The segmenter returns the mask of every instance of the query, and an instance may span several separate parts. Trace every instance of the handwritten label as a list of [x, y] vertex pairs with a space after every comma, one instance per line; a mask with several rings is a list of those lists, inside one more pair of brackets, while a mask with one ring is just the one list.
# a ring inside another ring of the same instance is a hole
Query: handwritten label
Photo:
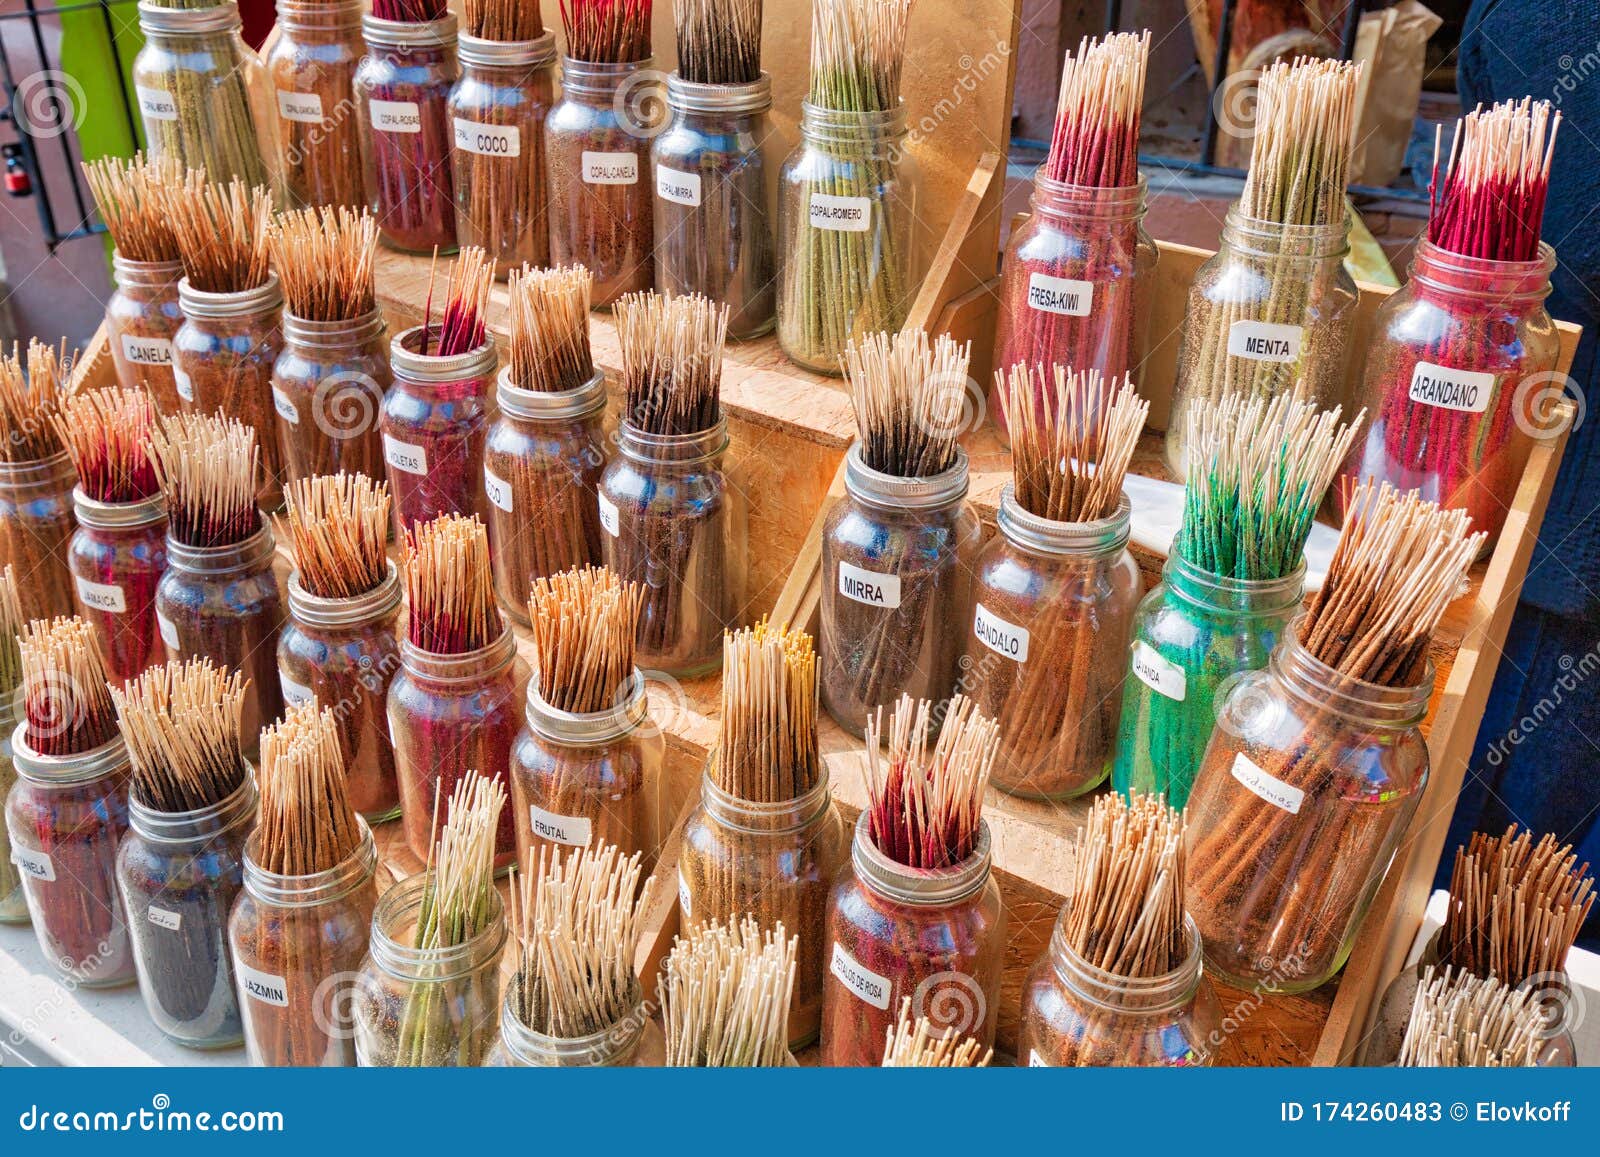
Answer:
[[389, 133], [418, 134], [422, 131], [421, 119], [419, 106], [416, 102], [379, 100], [374, 99], [368, 104], [372, 127], [376, 130]]
[[465, 152], [486, 156], [517, 157], [521, 155], [520, 129], [515, 125], [483, 124], [457, 117], [453, 119], [455, 148]]
[[1414, 402], [1460, 412], [1481, 413], [1487, 409], [1493, 396], [1496, 378], [1494, 373], [1459, 370], [1424, 361], [1415, 364], [1409, 387], [1409, 399]]
[[171, 340], [164, 338], [122, 334], [121, 345], [125, 359], [132, 364], [142, 366], [171, 366], [173, 358]]
[[45, 852], [13, 845], [10, 858], [23, 874], [43, 882], [54, 882], [56, 878], [51, 857]]
[[509, 482], [495, 474], [486, 465], [485, 470], [485, 486], [486, 494], [493, 505], [507, 513], [512, 513], [514, 505], [513, 492]]
[[563, 816], [545, 810], [530, 803], [529, 808], [531, 833], [538, 838], [565, 845], [585, 847], [591, 843], [592, 825], [588, 818]]
[[279, 675], [282, 694], [286, 706], [294, 706], [314, 702], [315, 694], [312, 688], [295, 680], [288, 674], [280, 669]]
[[181, 399], [192, 404], [195, 398], [192, 380], [186, 372], [174, 361], [172, 365], [176, 390]]
[[632, 185], [638, 183], [638, 156], [630, 152], [613, 153], [584, 150], [581, 157], [582, 180], [586, 183], [596, 185]]
[[1027, 299], [1029, 306], [1037, 311], [1066, 316], [1087, 316], [1091, 309], [1094, 285], [1087, 281], [1054, 277], [1035, 272], [1030, 275]]
[[839, 942], [835, 941], [829, 970], [848, 990], [867, 1003], [881, 1010], [888, 1010], [891, 994], [891, 983], [887, 978], [868, 969], [853, 957]]
[[838, 589], [841, 594], [856, 602], [887, 609], [899, 608], [901, 601], [901, 582], [899, 576], [877, 573], [840, 561], [838, 568]]
[[1231, 770], [1232, 776], [1245, 788], [1266, 802], [1291, 814], [1297, 815], [1304, 801], [1304, 791], [1282, 781], [1268, 773], [1241, 752], [1236, 754]]
[[292, 425], [299, 425], [299, 416], [297, 407], [292, 399], [275, 384], [272, 389], [274, 408], [279, 416]]
[[1186, 676], [1183, 669], [1163, 657], [1145, 642], [1141, 640], [1134, 642], [1132, 649], [1132, 670], [1139, 680], [1158, 693], [1170, 699], [1181, 702], [1186, 698]]
[[1030, 635], [1027, 629], [1001, 618], [979, 603], [975, 610], [974, 633], [978, 640], [995, 652], [1020, 664], [1027, 661]]
[[1248, 320], [1239, 320], [1232, 323], [1229, 330], [1228, 355], [1255, 361], [1274, 363], [1293, 363], [1299, 358], [1303, 330], [1301, 326]]
[[287, 986], [284, 976], [266, 973], [251, 967], [236, 959], [234, 965], [240, 988], [252, 998], [258, 1002], [279, 1007], [287, 1007]]
[[656, 191], [659, 198], [669, 202], [690, 206], [697, 206], [701, 204], [702, 196], [702, 180], [700, 175], [657, 165], [656, 170]]
[[809, 198], [808, 219], [811, 227], [831, 231], [854, 232], [866, 232], [870, 226], [872, 205], [869, 198], [831, 195], [813, 192]]
[[147, 911], [149, 922], [159, 927], [172, 931], [179, 931], [181, 926], [181, 914], [152, 906]]
[[148, 120], [161, 121], [177, 121], [178, 111], [175, 99], [172, 94], [161, 89], [140, 85], [136, 89], [142, 115]]
[[320, 95], [315, 93], [302, 93], [289, 90], [277, 89], [277, 101], [280, 114], [285, 120], [307, 124], [320, 125], [324, 119]]
[[164, 644], [174, 653], [181, 653], [179, 638], [175, 624], [158, 609], [156, 615], [159, 632]]
[[125, 614], [127, 610], [124, 592], [120, 585], [96, 583], [77, 577], [76, 586], [79, 599], [85, 609], [114, 614]]
[[402, 472], [417, 475], [427, 475], [427, 457], [425, 448], [398, 440], [386, 433], [383, 436], [385, 460], [388, 465]]
[[597, 497], [600, 522], [605, 531], [612, 537], [619, 537], [620, 532], [619, 511], [616, 505], [603, 493], [598, 493]]

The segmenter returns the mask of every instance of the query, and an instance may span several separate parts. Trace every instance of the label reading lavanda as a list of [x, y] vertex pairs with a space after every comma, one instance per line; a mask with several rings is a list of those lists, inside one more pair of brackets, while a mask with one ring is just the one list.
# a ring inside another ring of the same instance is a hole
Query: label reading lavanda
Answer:
[[288, 674], [280, 670], [279, 678], [283, 697], [286, 707], [315, 702], [315, 694], [312, 688], [291, 678]]
[[127, 610], [124, 592], [120, 585], [96, 583], [78, 577], [75, 582], [80, 601], [86, 609], [115, 614], [124, 614]]
[[1029, 647], [1029, 633], [1027, 629], [1000, 618], [980, 603], [975, 610], [974, 635], [985, 645], [995, 652], [1020, 664], [1026, 661]]
[[136, 87], [141, 112], [146, 119], [158, 121], [176, 121], [178, 117], [178, 109], [173, 95], [161, 89], [141, 85]]
[[808, 215], [809, 224], [814, 228], [833, 231], [864, 232], [869, 229], [872, 205], [868, 198], [831, 195], [813, 192], [810, 197]]
[[385, 460], [387, 464], [402, 472], [418, 475], [427, 475], [427, 457], [425, 448], [398, 440], [385, 433], [383, 437]]
[[1454, 369], [1422, 360], [1415, 365], [1409, 387], [1409, 398], [1413, 402], [1460, 412], [1481, 413], [1487, 409], [1492, 398], [1496, 381], [1496, 374]]
[[609, 500], [604, 493], [597, 494], [598, 503], [599, 519], [604, 530], [613, 538], [619, 537], [619, 511], [615, 504]]
[[415, 102], [378, 100], [371, 100], [369, 106], [371, 123], [375, 130], [391, 133], [417, 134], [422, 131], [419, 105]]
[[50, 856], [46, 852], [14, 846], [11, 851], [11, 862], [16, 865], [22, 874], [43, 882], [54, 882], [56, 878]]
[[299, 425], [299, 416], [297, 407], [291, 398], [275, 384], [272, 388], [274, 407], [278, 415], [291, 425]]
[[891, 994], [891, 985], [889, 979], [868, 969], [853, 957], [839, 942], [835, 941], [829, 970], [850, 991], [867, 1003], [881, 1010], [888, 1010]]
[[899, 577], [870, 571], [841, 561], [838, 570], [838, 588], [840, 593], [854, 601], [868, 605], [888, 609], [898, 608], [901, 603], [901, 582]]
[[631, 185], [638, 183], [638, 157], [633, 153], [598, 152], [583, 150], [581, 160], [582, 178], [585, 183], [599, 185]]
[[1037, 311], [1067, 316], [1086, 316], [1090, 312], [1094, 288], [1092, 282], [1054, 277], [1035, 272], [1030, 275], [1027, 300], [1030, 307]]
[[320, 95], [315, 93], [303, 93], [280, 89], [276, 91], [280, 114], [284, 120], [301, 123], [320, 125], [324, 119]]
[[1183, 702], [1186, 695], [1186, 675], [1182, 668], [1164, 658], [1146, 643], [1141, 640], [1135, 642], [1132, 649], [1132, 669], [1136, 676], [1151, 689], [1172, 700]]
[[1299, 356], [1303, 331], [1301, 326], [1248, 320], [1239, 320], [1232, 323], [1229, 330], [1228, 355], [1255, 361], [1274, 363], [1293, 363]]
[[125, 359], [130, 363], [137, 366], [170, 366], [172, 362], [172, 345], [170, 339], [124, 334], [121, 337], [121, 346]]
[[592, 825], [588, 818], [564, 816], [544, 810], [536, 805], [529, 804], [531, 833], [536, 837], [560, 844], [578, 847], [586, 847], [591, 843]]
[[181, 914], [152, 906], [147, 911], [149, 922], [159, 927], [172, 931], [179, 931], [181, 927]]
[[656, 191], [659, 198], [669, 202], [690, 206], [697, 206], [701, 204], [702, 188], [700, 175], [657, 165], [656, 170]]
[[234, 963], [240, 987], [255, 1000], [262, 1003], [282, 1007], [288, 1007], [286, 979], [282, 976], [266, 973], [253, 968], [236, 959]]
[[175, 624], [158, 609], [156, 613], [159, 632], [164, 644], [174, 651], [178, 651], [180, 647], [178, 634]]
[[1263, 800], [1291, 814], [1298, 814], [1304, 800], [1304, 791], [1286, 783], [1271, 775], [1240, 752], [1236, 756], [1231, 769], [1232, 776], [1248, 790]]
[[485, 470], [485, 493], [493, 505], [507, 513], [513, 513], [514, 502], [512, 489], [509, 482], [495, 474], [486, 465]]
[[485, 156], [516, 157], [521, 155], [519, 127], [512, 125], [483, 124], [457, 117], [453, 119], [455, 147], [461, 151]]

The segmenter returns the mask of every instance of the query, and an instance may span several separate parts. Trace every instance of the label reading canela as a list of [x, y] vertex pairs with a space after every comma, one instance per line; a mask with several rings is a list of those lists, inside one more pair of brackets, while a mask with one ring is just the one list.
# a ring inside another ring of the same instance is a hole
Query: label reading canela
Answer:
[[871, 202], [868, 198], [831, 195], [813, 192], [809, 198], [808, 219], [811, 227], [824, 230], [850, 232], [864, 232], [869, 229], [871, 217]]
[[136, 89], [142, 115], [148, 120], [163, 121], [177, 121], [178, 111], [175, 99], [172, 94], [161, 89], [140, 85]]
[[695, 174], [657, 165], [656, 170], [656, 191], [659, 198], [669, 202], [690, 206], [701, 205], [702, 193], [701, 175]]
[[137, 366], [170, 366], [172, 362], [172, 345], [169, 339], [158, 337], [148, 337], [129, 334], [122, 334], [121, 345], [125, 359], [130, 363]]
[[1496, 381], [1496, 374], [1454, 369], [1422, 360], [1415, 365], [1409, 387], [1409, 398], [1413, 402], [1460, 412], [1482, 413], [1489, 407]]
[[617, 153], [583, 150], [581, 158], [581, 170], [584, 183], [599, 185], [631, 185], [638, 183], [638, 157], [632, 152]]
[[192, 380], [174, 361], [172, 365], [176, 391], [183, 400], [192, 403], [194, 402], [194, 392]]
[[602, 527], [612, 538], [619, 537], [619, 510], [604, 493], [597, 494], [599, 517]]
[[304, 93], [280, 89], [276, 91], [280, 115], [287, 121], [317, 125], [323, 122], [323, 113], [320, 95], [315, 93]]
[[854, 601], [868, 605], [888, 609], [898, 608], [901, 603], [901, 582], [899, 577], [870, 571], [841, 561], [838, 568], [838, 589], [841, 594]]
[[295, 680], [286, 673], [280, 670], [279, 678], [285, 705], [290, 707], [314, 702], [315, 694], [312, 688]]
[[556, 843], [578, 847], [586, 847], [591, 843], [592, 825], [589, 819], [582, 817], [573, 817], [558, 815], [531, 804], [529, 808], [531, 833], [536, 837]]
[[156, 613], [159, 632], [164, 644], [174, 652], [178, 652], [180, 648], [178, 633], [175, 624], [158, 609]]
[[42, 851], [20, 847], [13, 845], [10, 858], [22, 873], [36, 880], [47, 882], [54, 882], [56, 878], [51, 857]]
[[891, 994], [891, 984], [889, 980], [865, 967], [850, 954], [839, 942], [835, 941], [829, 970], [848, 990], [867, 1003], [881, 1010], [888, 1010]]
[[427, 457], [425, 448], [398, 440], [386, 433], [382, 437], [386, 464], [398, 470], [415, 475], [427, 475]]
[[1093, 284], [1086, 281], [1054, 277], [1035, 272], [1030, 275], [1027, 300], [1030, 307], [1037, 311], [1066, 316], [1085, 316], [1089, 314], [1093, 296]]
[[159, 927], [172, 931], [179, 931], [181, 927], [181, 914], [152, 906], [147, 911], [149, 922]]
[[995, 652], [1020, 664], [1026, 662], [1029, 646], [1029, 633], [1027, 629], [1004, 620], [979, 603], [975, 610], [974, 633], [978, 640]]
[[1132, 669], [1138, 679], [1159, 694], [1176, 701], [1184, 701], [1186, 694], [1186, 675], [1182, 668], [1164, 658], [1144, 641], [1140, 640], [1134, 643], [1132, 649]]
[[521, 155], [520, 129], [514, 125], [485, 124], [457, 117], [453, 121], [455, 147], [464, 152], [485, 156], [516, 157]]
[[1228, 355], [1256, 361], [1275, 363], [1290, 363], [1298, 360], [1303, 330], [1301, 326], [1248, 320], [1239, 320], [1232, 323], [1229, 330]]
[[374, 130], [391, 133], [417, 134], [422, 131], [419, 105], [415, 102], [378, 100], [371, 100], [369, 106], [371, 123]]
[[120, 585], [97, 583], [78, 577], [76, 581], [76, 587], [80, 602], [86, 609], [115, 614], [125, 614], [127, 610], [124, 592]]
[[513, 513], [514, 502], [512, 488], [508, 482], [494, 473], [486, 465], [485, 470], [485, 486], [486, 494], [493, 505], [507, 513]]
[[1304, 800], [1304, 791], [1282, 781], [1271, 775], [1240, 752], [1236, 756], [1231, 769], [1232, 776], [1248, 790], [1263, 800], [1291, 814], [1298, 814]]
[[299, 425], [299, 416], [297, 407], [291, 398], [278, 387], [274, 385], [272, 389], [274, 408], [279, 416], [292, 425]]
[[262, 1003], [282, 1007], [288, 1007], [286, 979], [282, 976], [266, 973], [253, 968], [236, 959], [234, 963], [240, 987], [255, 1000]]

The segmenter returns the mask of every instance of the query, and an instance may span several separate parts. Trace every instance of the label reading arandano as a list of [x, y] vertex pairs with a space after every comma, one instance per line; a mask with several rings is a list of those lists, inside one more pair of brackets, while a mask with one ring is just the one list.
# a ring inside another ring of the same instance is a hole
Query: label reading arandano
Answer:
[[1409, 399], [1413, 402], [1460, 412], [1482, 413], [1487, 409], [1494, 394], [1496, 375], [1492, 373], [1460, 370], [1420, 360], [1414, 367], [1408, 391]]

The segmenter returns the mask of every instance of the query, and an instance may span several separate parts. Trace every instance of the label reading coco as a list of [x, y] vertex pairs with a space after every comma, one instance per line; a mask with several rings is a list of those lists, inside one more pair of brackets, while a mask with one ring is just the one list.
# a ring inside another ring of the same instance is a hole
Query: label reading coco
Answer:
[[172, 931], [179, 931], [181, 926], [181, 914], [152, 906], [148, 910], [148, 916], [149, 922], [159, 927]]
[[183, 400], [192, 403], [194, 402], [194, 392], [192, 380], [174, 361], [172, 366], [176, 391]]
[[1229, 330], [1228, 355], [1255, 361], [1274, 363], [1292, 363], [1299, 358], [1303, 328], [1295, 325], [1245, 320], [1239, 320], [1232, 323]]
[[600, 522], [606, 533], [613, 537], [619, 537], [619, 511], [615, 504], [609, 500], [605, 494], [601, 493], [597, 495]]
[[808, 219], [811, 227], [825, 230], [849, 232], [864, 232], [869, 229], [871, 217], [871, 202], [868, 198], [812, 193], [809, 200]]
[[278, 108], [283, 119], [294, 122], [320, 125], [324, 119], [320, 95], [315, 93], [304, 93], [280, 89], [277, 92]]
[[1182, 668], [1164, 658], [1144, 641], [1135, 641], [1132, 650], [1132, 669], [1138, 679], [1159, 694], [1176, 701], [1184, 701], [1186, 694], [1186, 675]]
[[141, 112], [146, 119], [158, 121], [177, 121], [178, 111], [175, 99], [172, 94], [160, 89], [141, 85], [136, 87]]
[[1409, 398], [1413, 402], [1460, 412], [1483, 413], [1489, 406], [1496, 382], [1496, 374], [1454, 369], [1422, 360], [1415, 365], [1409, 387]]
[[287, 422], [293, 425], [299, 425], [299, 416], [297, 407], [291, 398], [274, 384], [272, 391], [274, 406], [276, 413]]
[[21, 873], [33, 879], [45, 882], [54, 882], [56, 878], [50, 856], [46, 852], [14, 846], [11, 851], [11, 862], [17, 866]]
[[877, 573], [840, 561], [838, 569], [838, 589], [841, 594], [854, 601], [868, 605], [888, 609], [898, 608], [901, 603], [901, 582], [899, 576]]
[[398, 440], [386, 433], [383, 436], [385, 460], [388, 465], [403, 472], [416, 475], [427, 475], [427, 457], [425, 448]]
[[485, 470], [485, 486], [486, 494], [493, 505], [507, 513], [512, 513], [514, 504], [512, 488], [508, 482], [494, 473], [486, 465]]
[[315, 694], [312, 688], [293, 679], [286, 673], [280, 671], [280, 683], [286, 707], [315, 702]]
[[175, 624], [158, 609], [156, 613], [159, 632], [164, 644], [175, 652], [180, 651], [180, 646], [178, 634]]
[[422, 130], [419, 105], [415, 102], [378, 100], [371, 100], [369, 110], [372, 127], [376, 130], [390, 133], [417, 134]]
[[1027, 301], [1032, 309], [1057, 315], [1082, 317], [1089, 315], [1093, 296], [1093, 284], [1086, 281], [1054, 277], [1035, 272], [1029, 278]]
[[839, 943], [835, 940], [829, 970], [848, 990], [867, 1003], [881, 1010], [888, 1010], [891, 994], [891, 983], [887, 978], [872, 971], [861, 964]]
[[638, 183], [638, 156], [633, 153], [598, 152], [583, 150], [581, 160], [582, 179], [585, 183], [597, 185], [631, 185]]
[[514, 125], [483, 124], [457, 117], [453, 121], [455, 147], [465, 152], [487, 156], [512, 157], [520, 156], [520, 129]]
[[702, 193], [701, 175], [656, 165], [656, 191], [659, 198], [669, 202], [690, 206], [701, 205]]
[[234, 965], [236, 969], [240, 986], [250, 997], [259, 1002], [279, 1007], [288, 1007], [286, 979], [282, 976], [266, 973], [253, 968], [236, 959]]
[[1263, 800], [1291, 814], [1298, 814], [1304, 800], [1304, 791], [1286, 783], [1271, 775], [1240, 752], [1236, 756], [1231, 769], [1232, 776], [1245, 788]]
[[76, 587], [80, 602], [87, 609], [116, 614], [125, 614], [127, 610], [124, 592], [120, 585], [96, 583], [77, 577]]
[[1029, 633], [1027, 629], [1004, 620], [979, 603], [975, 610], [974, 633], [978, 640], [995, 652], [1020, 664], [1026, 662], [1029, 646]]
[[122, 350], [126, 360], [133, 365], [142, 366], [170, 366], [172, 362], [172, 345], [169, 339], [157, 337], [147, 337], [128, 334], [122, 334], [121, 339]]
[[591, 843], [592, 825], [588, 818], [564, 816], [547, 811], [530, 803], [529, 808], [531, 833], [535, 836], [556, 843], [578, 847], [586, 847]]

